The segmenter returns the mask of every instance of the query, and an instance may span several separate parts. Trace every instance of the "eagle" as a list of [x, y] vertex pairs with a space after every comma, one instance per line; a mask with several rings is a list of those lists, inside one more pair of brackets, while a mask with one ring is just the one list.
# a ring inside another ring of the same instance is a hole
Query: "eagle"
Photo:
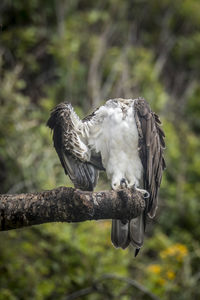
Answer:
[[52, 111], [46, 126], [53, 130], [53, 142], [61, 163], [66, 175], [68, 175], [76, 188], [86, 191], [92, 191], [97, 184], [99, 171], [106, 171], [108, 179], [110, 179], [112, 189], [116, 190], [133, 187], [143, 193], [147, 203], [146, 208], [143, 214], [131, 220], [112, 220], [111, 239], [114, 246], [124, 249], [131, 245], [135, 247], [135, 254], [136, 256], [143, 244], [147, 218], [154, 218], [158, 204], [158, 192], [161, 182], [163, 171], [166, 167], [163, 155], [165, 144], [165, 135], [161, 127], [161, 122], [157, 114], [152, 111], [147, 101], [143, 98], [131, 99], [116, 98], [108, 100], [105, 104], [96, 109], [93, 113], [81, 120], [75, 112], [70, 103], [66, 102], [58, 104]]

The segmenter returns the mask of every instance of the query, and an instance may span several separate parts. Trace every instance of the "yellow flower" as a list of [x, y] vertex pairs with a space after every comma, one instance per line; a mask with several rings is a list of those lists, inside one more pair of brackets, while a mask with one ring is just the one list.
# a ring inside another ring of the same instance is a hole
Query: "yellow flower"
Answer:
[[160, 254], [161, 258], [166, 259], [164, 258], [171, 257], [175, 257], [178, 261], [182, 261], [184, 256], [185, 257], [188, 253], [188, 250], [186, 246], [182, 244], [178, 243], [176, 244], [175, 244], [160, 252]]
[[177, 249], [179, 249], [179, 250], [182, 254], [187, 255], [188, 254], [188, 250], [186, 246], [182, 244], [177, 244], [176, 247], [177, 245]]
[[173, 280], [175, 277], [175, 273], [172, 271], [167, 271], [167, 273], [166, 274], [169, 280]]
[[149, 265], [147, 269], [148, 269], [149, 272], [156, 274], [160, 274], [161, 270], [161, 266], [157, 264], [153, 264]]

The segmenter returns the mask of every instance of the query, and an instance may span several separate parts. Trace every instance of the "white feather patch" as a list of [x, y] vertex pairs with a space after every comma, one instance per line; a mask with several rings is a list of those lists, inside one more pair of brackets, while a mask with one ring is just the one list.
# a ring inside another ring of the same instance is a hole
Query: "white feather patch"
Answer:
[[128, 186], [134, 185], [139, 186], [139, 182], [142, 178], [142, 171], [143, 169], [141, 161], [139, 157], [138, 148], [138, 132], [134, 116], [134, 100], [127, 100], [115, 99], [107, 101], [105, 105], [100, 107], [94, 116], [95, 122], [93, 122], [89, 132], [88, 141], [89, 146], [97, 152], [101, 152], [102, 161], [108, 176], [111, 180], [112, 188], [119, 188], [121, 179], [124, 178], [128, 181]]

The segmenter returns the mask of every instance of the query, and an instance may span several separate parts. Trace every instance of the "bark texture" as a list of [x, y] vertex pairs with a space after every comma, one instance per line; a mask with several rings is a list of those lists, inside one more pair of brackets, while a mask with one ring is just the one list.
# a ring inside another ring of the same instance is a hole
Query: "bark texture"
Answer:
[[137, 191], [128, 189], [117, 191], [86, 192], [72, 188], [60, 187], [55, 189], [37, 193], [17, 194], [12, 195], [8, 194], [0, 195], [0, 230], [2, 231], [51, 222], [80, 222], [88, 220], [111, 219], [131, 219], [140, 215], [145, 208], [145, 201], [141, 193]]

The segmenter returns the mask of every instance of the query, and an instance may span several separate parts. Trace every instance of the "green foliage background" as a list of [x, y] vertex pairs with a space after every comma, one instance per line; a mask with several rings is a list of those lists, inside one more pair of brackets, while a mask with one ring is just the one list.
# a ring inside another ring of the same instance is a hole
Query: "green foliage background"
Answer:
[[[158, 213], [154, 221], [148, 227], [145, 243], [138, 258], [134, 260], [133, 249], [123, 250], [114, 249], [110, 241], [110, 222], [87, 222], [80, 224], [47, 224], [27, 229], [1, 233], [0, 254], [0, 299], [14, 300], [19, 299], [66, 299], [68, 295], [96, 284], [96, 289], [79, 299], [151, 299], [139, 289], [118, 278], [120, 276], [133, 279], [162, 299], [200, 299], [199, 283], [200, 279], [200, 226], [199, 222], [200, 208], [199, 200], [200, 196], [200, 141], [199, 137], [200, 123], [200, 89], [199, 85], [200, 65], [199, 55], [200, 41], [200, 2], [196, 0], [136, 0], [95, 0], [44, 0], [1, 0], [0, 7], [0, 193], [16, 193], [55, 188], [60, 185], [72, 185], [64, 174], [52, 145], [51, 134], [45, 125], [51, 109], [59, 102], [66, 100], [71, 102], [81, 117], [108, 99], [114, 97], [145, 97], [154, 109], [161, 117], [166, 135], [166, 155], [167, 167], [160, 192], [160, 204]], [[106, 177], [102, 174], [97, 189], [110, 188]]]

